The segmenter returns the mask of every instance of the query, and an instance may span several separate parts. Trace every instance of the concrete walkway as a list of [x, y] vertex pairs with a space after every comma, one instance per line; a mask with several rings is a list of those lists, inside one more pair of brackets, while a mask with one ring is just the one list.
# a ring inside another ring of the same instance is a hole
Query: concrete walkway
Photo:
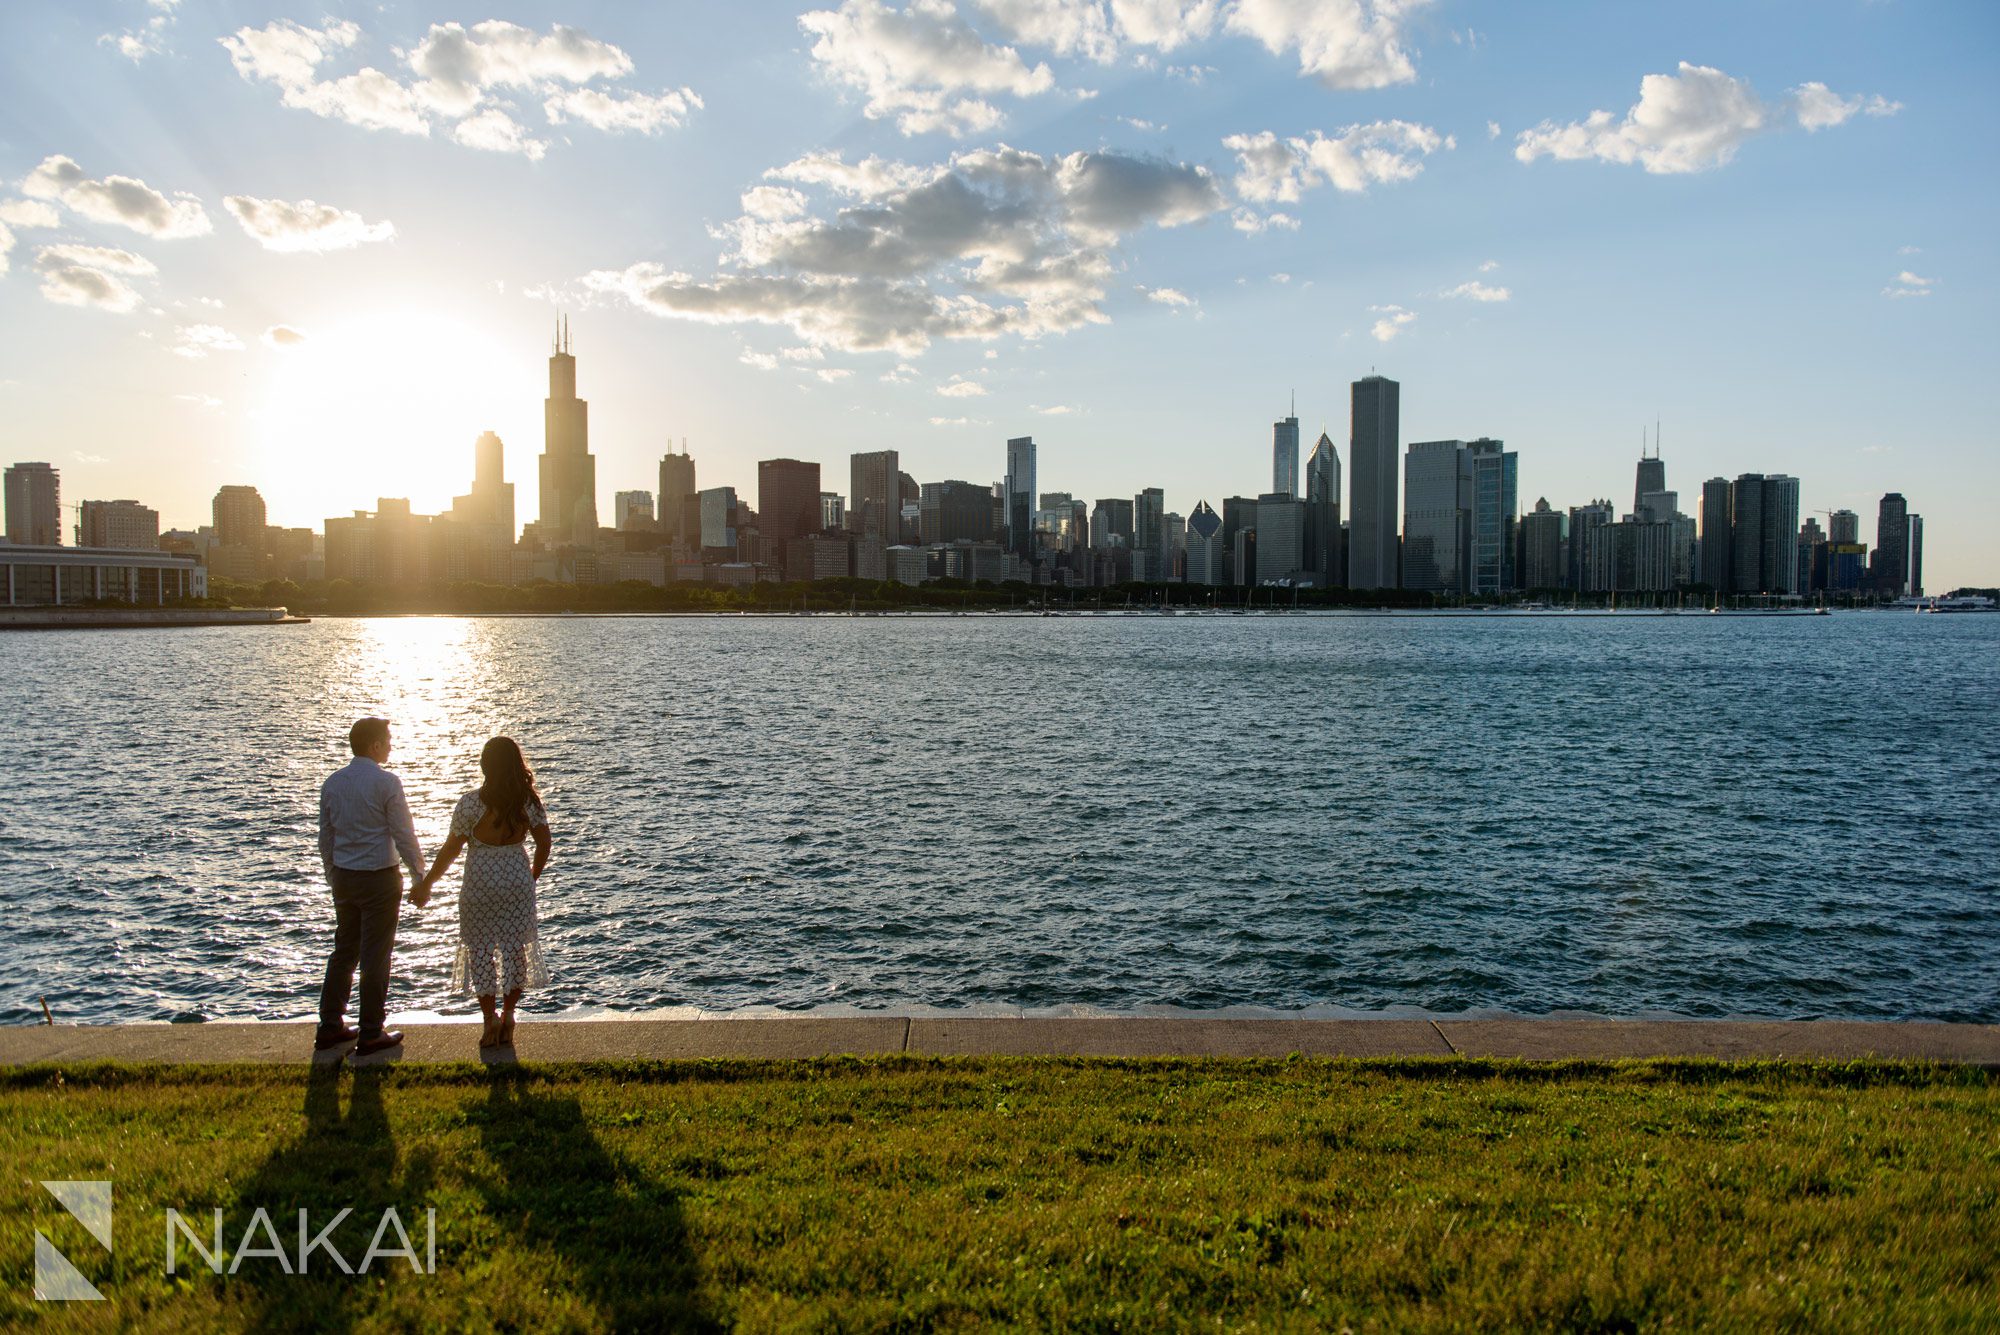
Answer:
[[[2000, 1068], [2000, 1026], [1924, 1023], [1504, 1019], [1500, 1020], [1161, 1018], [955, 1018], [882, 1016], [592, 1020], [521, 1022], [513, 1048], [480, 1052], [476, 1024], [407, 1024], [403, 1048], [359, 1059], [366, 1063], [518, 1060], [532, 1062], [740, 1058], [795, 1059], [841, 1054], [1020, 1055], [1127, 1057], [1441, 1057], [1517, 1058], [1531, 1060], [1642, 1058], [1934, 1060]], [[193, 1063], [244, 1062], [303, 1064], [314, 1060], [311, 1024], [218, 1024], [0, 1027], [0, 1066], [98, 1061]], [[338, 1060], [339, 1050], [317, 1059]]]

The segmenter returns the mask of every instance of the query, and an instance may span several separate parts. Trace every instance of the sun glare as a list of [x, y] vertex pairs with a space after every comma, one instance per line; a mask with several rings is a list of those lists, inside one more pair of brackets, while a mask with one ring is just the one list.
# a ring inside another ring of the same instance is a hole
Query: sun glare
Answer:
[[531, 417], [540, 391], [536, 370], [513, 349], [471, 324], [431, 312], [386, 312], [320, 331], [283, 353], [261, 421], [261, 480], [274, 523], [318, 525], [327, 516], [374, 508], [378, 497], [407, 497], [420, 513], [437, 512], [470, 484], [476, 436]]

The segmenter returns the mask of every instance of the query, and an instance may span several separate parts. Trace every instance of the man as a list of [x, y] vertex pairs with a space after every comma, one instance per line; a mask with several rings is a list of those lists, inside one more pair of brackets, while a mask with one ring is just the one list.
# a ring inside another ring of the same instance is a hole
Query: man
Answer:
[[[355, 722], [348, 737], [354, 760], [324, 781], [320, 796], [319, 847], [336, 912], [336, 935], [322, 989], [315, 1049], [325, 1050], [356, 1041], [356, 1056], [399, 1046], [403, 1034], [385, 1029], [388, 977], [403, 888], [396, 860], [399, 855], [416, 882], [422, 879], [424, 863], [400, 779], [382, 768], [392, 751], [389, 722], [371, 717]], [[345, 1025], [344, 1015], [358, 962], [360, 973], [359, 1031]]]

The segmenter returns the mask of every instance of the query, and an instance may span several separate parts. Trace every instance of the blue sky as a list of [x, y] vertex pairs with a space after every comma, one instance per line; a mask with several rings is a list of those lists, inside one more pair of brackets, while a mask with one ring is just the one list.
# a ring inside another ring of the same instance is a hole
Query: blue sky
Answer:
[[66, 501], [131, 495], [192, 526], [223, 482], [258, 484], [277, 523], [310, 524], [395, 494], [433, 511], [469, 483], [472, 439], [498, 429], [530, 519], [550, 322], [569, 313], [603, 492], [651, 486], [666, 442], [687, 439], [703, 484], [753, 489], [758, 457], [817, 458], [840, 491], [850, 451], [896, 447], [919, 480], [998, 478], [1008, 435], [1038, 438], [1042, 487], [1095, 499], [1162, 485], [1173, 511], [1268, 487], [1270, 426], [1295, 392], [1308, 443], [1324, 426], [1346, 452], [1346, 384], [1373, 368], [1401, 381], [1404, 440], [1493, 435], [1519, 450], [1523, 505], [1628, 498], [1642, 428], [1661, 418], [1669, 480], [1690, 512], [1702, 478], [1756, 470], [1800, 475], [1804, 509], [1855, 508], [1872, 543], [1875, 500], [1897, 489], [1927, 518], [1927, 585], [1997, 582], [1994, 304], [2000, 7], [1904, 3], [1602, 5], [1128, 0], [849, 0], [844, 5], [268, 5], [104, 0], [0, 9], [1, 397], [9, 457], [60, 465]]

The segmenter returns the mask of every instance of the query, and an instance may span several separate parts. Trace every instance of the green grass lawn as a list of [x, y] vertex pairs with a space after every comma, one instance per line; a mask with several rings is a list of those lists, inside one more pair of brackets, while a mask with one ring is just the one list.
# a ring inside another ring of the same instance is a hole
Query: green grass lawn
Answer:
[[[30, 1327], [406, 1329], [899, 1328], [1003, 1324], [1082, 1328], [1662, 1327], [1915, 1329], [1988, 1325], [2000, 1310], [2000, 1080], [1975, 1068], [1657, 1063], [1531, 1066], [1469, 1062], [890, 1060], [797, 1063], [724, 1062], [495, 1068], [46, 1068], [0, 1072], [0, 1324]], [[294, 1260], [302, 1205], [316, 1233], [344, 1205], [356, 1212], [332, 1237], [350, 1265], [358, 1262], [385, 1206], [396, 1206], [422, 1254], [425, 1209], [436, 1209], [436, 1272], [417, 1274], [400, 1258], [346, 1278], [321, 1255], [303, 1279], [260, 1257], [219, 1278], [183, 1245], [180, 1275], [163, 1275], [166, 1208], [191, 1216], [206, 1239], [220, 1205], [231, 1250], [259, 1205]], [[110, 1256], [37, 1185], [41, 1179], [112, 1179], [117, 1247]], [[36, 1227], [106, 1292], [106, 1303], [49, 1305], [31, 1299]]]

